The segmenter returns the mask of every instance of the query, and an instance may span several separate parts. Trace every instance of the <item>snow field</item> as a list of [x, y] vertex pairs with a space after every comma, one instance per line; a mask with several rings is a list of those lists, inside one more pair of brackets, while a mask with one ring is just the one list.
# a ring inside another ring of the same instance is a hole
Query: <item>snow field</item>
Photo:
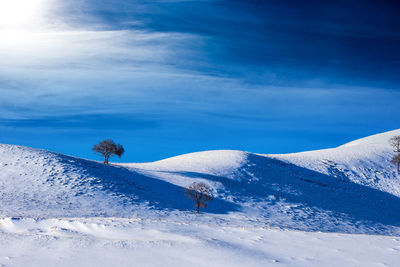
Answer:
[[399, 260], [400, 244], [400, 237], [293, 231], [246, 226], [220, 226], [198, 223], [188, 224], [165, 220], [134, 220], [115, 218], [35, 219], [21, 219], [5, 218], [0, 221], [0, 265], [5, 266], [169, 266], [346, 266], [396, 266]]
[[[354, 141], [336, 148], [283, 155], [265, 155], [226, 150], [191, 153], [151, 163], [133, 163], [104, 165], [98, 162], [31, 148], [0, 144], [0, 266], [247, 266], [398, 266], [400, 255], [400, 178], [390, 163], [393, 152], [387, 141], [391, 136], [400, 135], [400, 129]], [[206, 182], [213, 188], [214, 199], [200, 215], [193, 214], [193, 203], [184, 196], [182, 188], [195, 181]]]

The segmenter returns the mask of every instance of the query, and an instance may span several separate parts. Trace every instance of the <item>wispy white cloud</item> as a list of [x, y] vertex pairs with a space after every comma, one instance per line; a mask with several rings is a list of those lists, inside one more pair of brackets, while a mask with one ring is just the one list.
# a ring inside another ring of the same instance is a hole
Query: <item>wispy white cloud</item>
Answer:
[[[0, 42], [0, 89], [3, 96], [0, 101], [1, 117], [37, 117], [50, 112], [54, 115], [60, 114], [124, 112], [126, 108], [133, 105], [137, 108], [146, 108], [144, 103], [151, 101], [168, 102], [171, 95], [176, 95], [183, 83], [187, 87], [200, 89], [200, 86], [189, 85], [191, 81], [206, 80], [206, 77], [185, 71], [179, 68], [176, 63], [185, 61], [188, 52], [179, 47], [182, 42], [195, 42], [197, 37], [189, 34], [175, 33], [161, 33], [138, 30], [105, 30], [107, 26], [79, 24], [70, 25], [62, 22], [62, 15], [54, 23], [42, 24], [34, 29], [20, 28], [16, 29], [6, 28], [0, 30], [0, 38], [5, 41]], [[28, 110], [21, 107], [31, 106]]]

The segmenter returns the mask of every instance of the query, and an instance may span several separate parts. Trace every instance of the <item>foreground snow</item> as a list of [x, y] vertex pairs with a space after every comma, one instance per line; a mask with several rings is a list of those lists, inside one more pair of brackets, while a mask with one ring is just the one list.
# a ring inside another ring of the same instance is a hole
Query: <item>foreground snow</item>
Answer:
[[276, 266], [397, 266], [400, 259], [400, 237], [312, 232], [288, 231], [282, 229], [224, 224], [217, 225], [206, 223], [198, 223], [195, 216], [188, 216], [177, 220], [170, 218], [151, 220], [106, 218], [62, 219], [18, 219], [6, 218], [0, 221], [0, 266]]

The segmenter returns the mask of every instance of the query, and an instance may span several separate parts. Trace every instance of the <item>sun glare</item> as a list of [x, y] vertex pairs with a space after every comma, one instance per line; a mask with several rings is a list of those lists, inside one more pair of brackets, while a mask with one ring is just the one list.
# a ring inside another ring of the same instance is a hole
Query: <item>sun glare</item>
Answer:
[[41, 13], [43, 12], [45, 0], [0, 0], [0, 28], [15, 28], [28, 27], [39, 23]]

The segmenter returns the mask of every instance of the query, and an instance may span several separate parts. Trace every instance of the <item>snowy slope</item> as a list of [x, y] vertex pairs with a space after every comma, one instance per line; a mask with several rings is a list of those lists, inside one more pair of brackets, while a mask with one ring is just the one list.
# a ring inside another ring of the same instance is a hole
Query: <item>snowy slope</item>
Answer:
[[400, 130], [395, 130], [353, 141], [336, 148], [282, 155], [269, 155], [272, 157], [312, 170], [340, 179], [357, 183], [388, 192], [400, 197], [400, 178], [390, 161], [393, 156], [393, 149], [389, 144], [388, 140], [393, 136], [400, 135]]
[[41, 217], [54, 216], [82, 216], [99, 215], [99, 211], [110, 211], [117, 207], [123, 207], [125, 195], [121, 198], [107, 192], [106, 188], [111, 186], [109, 168], [105, 168], [100, 164], [50, 152], [18, 146], [0, 145], [0, 164], [1, 170], [0, 174], [1, 214], [12, 216], [37, 216]]
[[152, 163], [134, 164], [121, 164], [124, 166], [148, 176], [164, 180], [179, 186], [185, 186], [194, 180], [207, 182], [215, 188], [215, 195], [221, 199], [237, 204], [234, 209], [245, 213], [247, 217], [253, 217], [268, 223], [285, 227], [304, 230], [340, 231], [348, 232], [397, 233], [400, 219], [399, 214], [400, 179], [390, 161], [393, 151], [388, 142], [390, 137], [400, 134], [400, 129], [354, 141], [337, 148], [282, 155], [260, 155], [239, 151], [209, 151], [188, 154]]
[[188, 154], [151, 163], [137, 163], [105, 165], [97, 162], [19, 146], [0, 145], [0, 213], [7, 216], [42, 217], [84, 217], [103, 216], [130, 217], [134, 215], [142, 218], [177, 217], [181, 219], [191, 215], [193, 204], [182, 193], [183, 187], [194, 181], [205, 181], [213, 187], [214, 198], [205, 211], [210, 214], [201, 218], [206, 223], [225, 221], [241, 225], [266, 226], [313, 231], [327, 231], [355, 233], [398, 234], [400, 227], [400, 183], [394, 168], [389, 163], [392, 152], [387, 142], [391, 136], [400, 134], [400, 129], [355, 141], [337, 148], [284, 155], [261, 155], [240, 151], [209, 151]]

